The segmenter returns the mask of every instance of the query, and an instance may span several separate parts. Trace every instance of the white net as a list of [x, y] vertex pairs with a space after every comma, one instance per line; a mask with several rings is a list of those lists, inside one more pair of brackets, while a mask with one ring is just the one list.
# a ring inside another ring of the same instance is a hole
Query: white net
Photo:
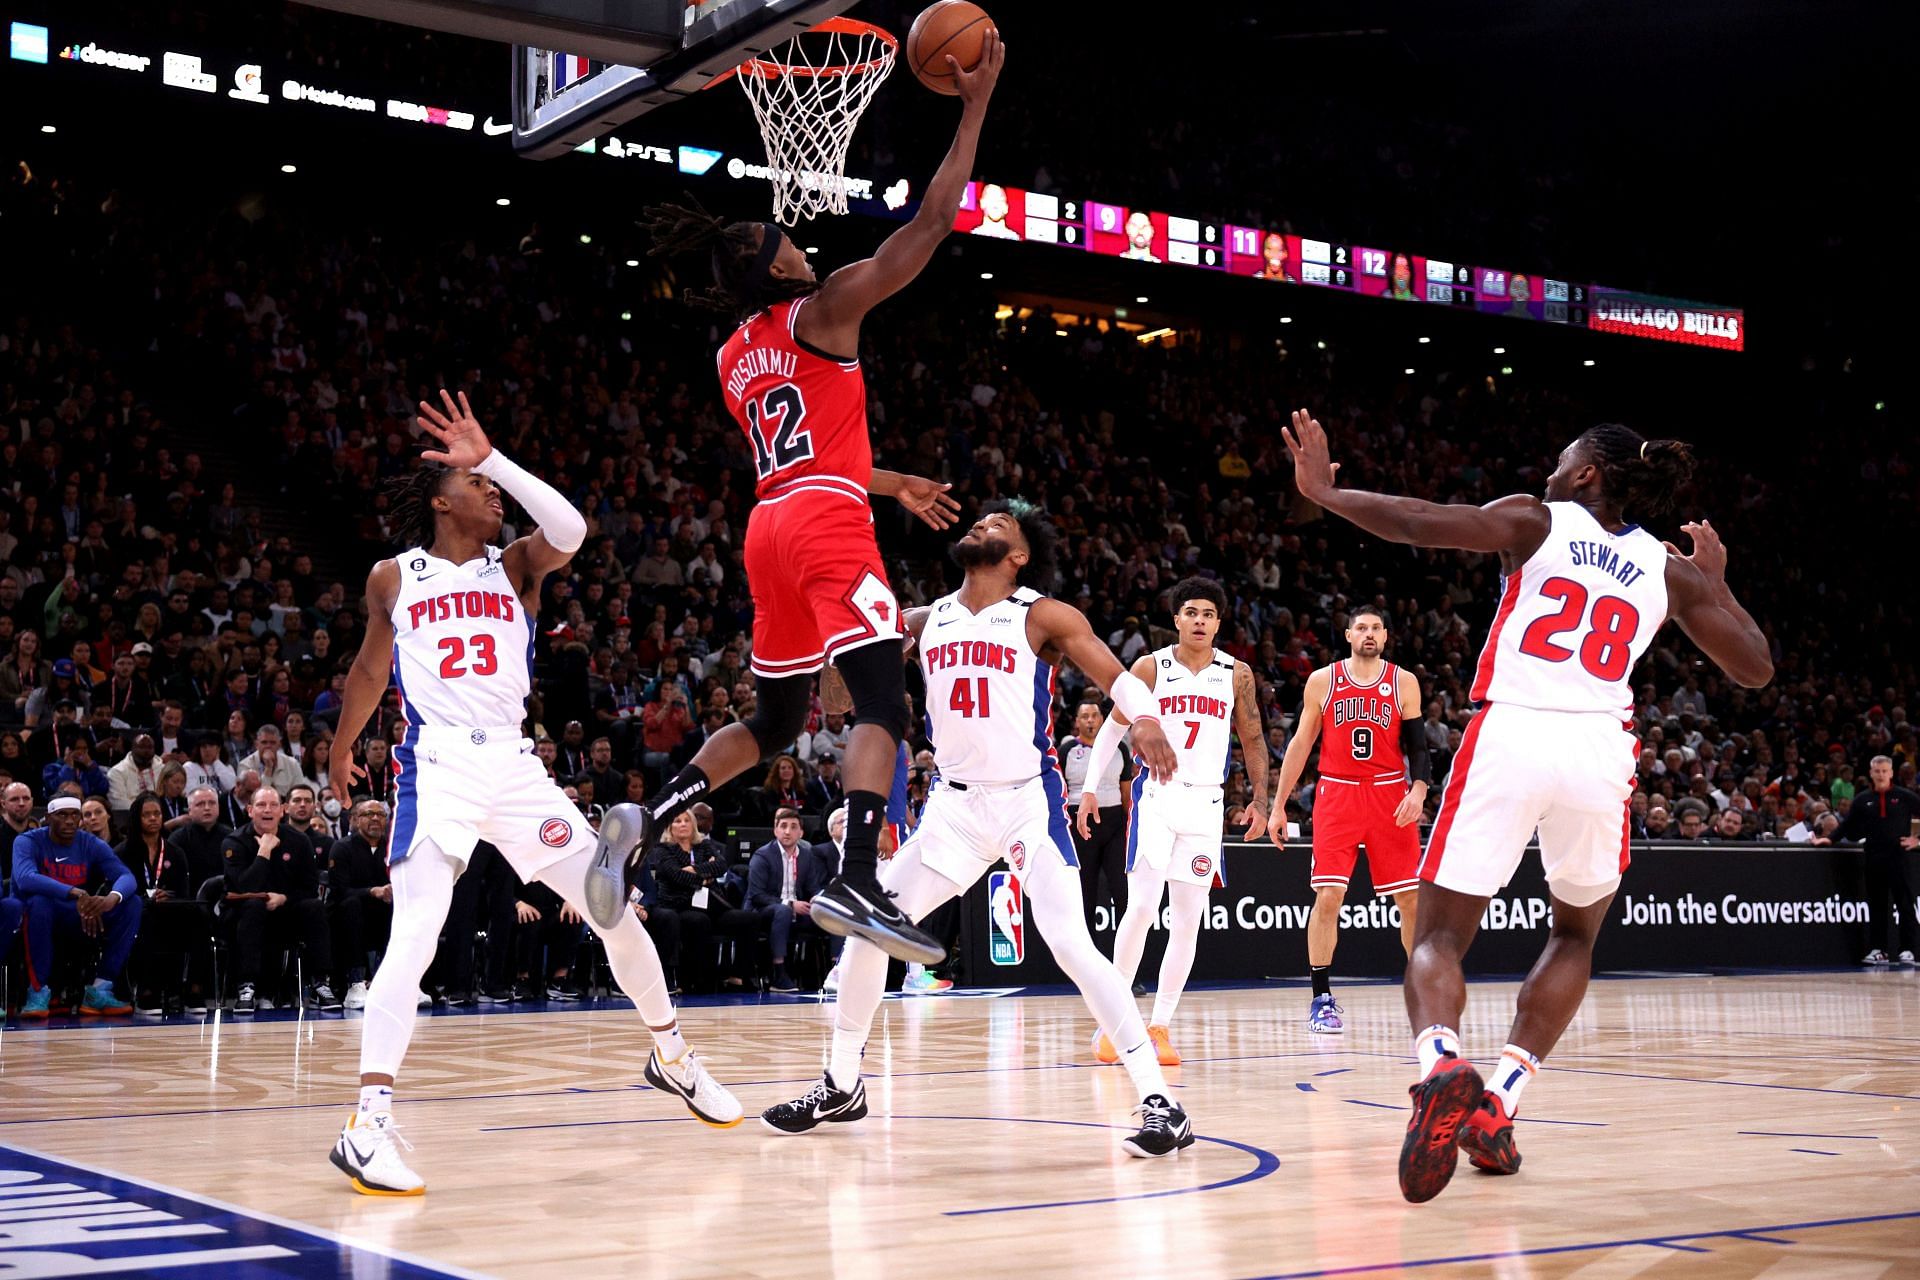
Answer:
[[872, 96], [891, 71], [897, 54], [895, 39], [876, 27], [837, 20], [805, 33], [765, 56], [741, 65], [737, 76], [754, 110], [767, 151], [774, 219], [789, 226], [822, 213], [846, 214], [849, 191], [856, 185], [846, 178], [845, 166], [852, 134]]

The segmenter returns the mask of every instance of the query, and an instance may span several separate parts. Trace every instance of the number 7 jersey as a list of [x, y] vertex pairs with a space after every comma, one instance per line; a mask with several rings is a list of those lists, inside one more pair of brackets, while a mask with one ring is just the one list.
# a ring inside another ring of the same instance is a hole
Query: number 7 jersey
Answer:
[[534, 619], [528, 615], [504, 572], [501, 549], [489, 545], [481, 558], [458, 565], [414, 547], [395, 558], [401, 579], [391, 615], [394, 630], [393, 673], [403, 700], [403, 713], [409, 724], [493, 729], [517, 726], [523, 721], [529, 692]]
[[1632, 716], [1631, 673], [1667, 616], [1666, 552], [1662, 542], [1635, 524], [1611, 533], [1577, 502], [1548, 502], [1551, 524], [1547, 538], [1519, 569], [1504, 579], [1500, 603], [1476, 672], [1470, 698], [1477, 702], [1509, 703], [1544, 710], [1610, 713], [1624, 720]]
[[834, 489], [865, 502], [872, 469], [872, 450], [868, 430], [864, 381], [859, 362], [817, 349], [796, 336], [795, 322], [810, 298], [804, 297], [775, 304], [749, 318], [732, 334], [716, 355], [725, 405], [748, 438], [754, 460], [757, 497], [763, 502], [806, 489]]

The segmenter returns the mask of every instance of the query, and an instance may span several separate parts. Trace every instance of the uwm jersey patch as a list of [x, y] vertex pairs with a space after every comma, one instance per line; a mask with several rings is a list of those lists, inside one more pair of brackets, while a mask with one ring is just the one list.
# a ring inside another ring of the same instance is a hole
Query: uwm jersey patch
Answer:
[[765, 502], [805, 488], [841, 489], [864, 501], [872, 467], [863, 376], [857, 359], [845, 360], [811, 346], [795, 334], [795, 320], [808, 301], [806, 297], [776, 304], [752, 316], [731, 335], [716, 356], [725, 405], [748, 439], [753, 454], [757, 497]]
[[1397, 666], [1384, 662], [1377, 678], [1364, 683], [1356, 680], [1347, 661], [1332, 666], [1328, 697], [1322, 712], [1319, 770], [1321, 775], [1351, 781], [1373, 781], [1402, 777], [1406, 766], [1399, 738], [1400, 722], [1397, 689]]

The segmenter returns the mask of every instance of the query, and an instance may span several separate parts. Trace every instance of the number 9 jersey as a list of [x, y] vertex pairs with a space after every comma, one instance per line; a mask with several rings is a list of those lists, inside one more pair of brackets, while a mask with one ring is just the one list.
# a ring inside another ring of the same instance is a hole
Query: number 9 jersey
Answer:
[[1631, 673], [1667, 616], [1666, 551], [1661, 541], [1634, 524], [1610, 533], [1577, 502], [1547, 503], [1551, 521], [1547, 537], [1518, 571], [1507, 576], [1471, 691], [1472, 701], [1510, 704], [1550, 711], [1607, 712], [1627, 721], [1632, 715]]

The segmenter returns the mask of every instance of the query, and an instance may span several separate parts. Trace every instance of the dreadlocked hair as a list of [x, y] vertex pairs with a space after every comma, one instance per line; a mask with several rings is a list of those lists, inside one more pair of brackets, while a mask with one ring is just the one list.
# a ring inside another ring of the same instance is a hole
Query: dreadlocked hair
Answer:
[[980, 516], [1002, 513], [1009, 515], [1020, 527], [1028, 548], [1029, 560], [1016, 574], [1016, 584], [1047, 594], [1057, 585], [1059, 532], [1043, 508], [1023, 498], [994, 499], [980, 508]]
[[422, 460], [413, 471], [390, 479], [383, 490], [388, 499], [391, 536], [403, 547], [431, 547], [436, 533], [435, 513], [430, 501], [440, 493], [444, 480], [453, 473], [452, 468], [435, 461]]
[[654, 242], [649, 256], [669, 256], [708, 251], [714, 284], [711, 288], [684, 290], [682, 300], [692, 306], [742, 317], [773, 302], [811, 292], [816, 286], [804, 281], [762, 281], [754, 279], [754, 267], [761, 247], [762, 223], [742, 221], [727, 222], [710, 214], [689, 194], [688, 204], [664, 203], [644, 209], [638, 225]]
[[1615, 423], [1602, 423], [1591, 428], [1581, 435], [1601, 473], [1605, 493], [1625, 512], [1630, 510], [1637, 516], [1657, 516], [1671, 509], [1693, 472], [1695, 461], [1690, 444], [1674, 439], [1647, 439], [1628, 427]]

